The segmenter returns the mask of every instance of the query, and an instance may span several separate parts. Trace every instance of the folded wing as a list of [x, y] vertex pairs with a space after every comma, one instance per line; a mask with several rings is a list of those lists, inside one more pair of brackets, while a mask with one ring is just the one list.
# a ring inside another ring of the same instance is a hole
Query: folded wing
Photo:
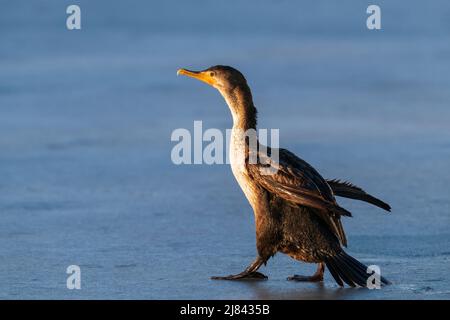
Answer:
[[344, 197], [348, 198], [362, 201], [367, 202], [383, 209], [390, 212], [391, 210], [390, 205], [375, 197], [374, 197], [367, 193], [362, 189], [346, 181], [342, 181], [335, 179], [331, 180], [327, 180], [328, 185], [330, 186], [333, 192], [337, 196]]
[[327, 224], [343, 245], [346, 245], [346, 238], [340, 220], [340, 216], [350, 216], [352, 214], [337, 204], [330, 187], [324, 178], [310, 165], [287, 150], [283, 149], [279, 149], [279, 160], [276, 165], [278, 169], [271, 174], [267, 174], [266, 165], [268, 158], [266, 154], [258, 154], [259, 160], [257, 164], [246, 163], [249, 174], [261, 187], [274, 194], [295, 205], [309, 207], [315, 213]]

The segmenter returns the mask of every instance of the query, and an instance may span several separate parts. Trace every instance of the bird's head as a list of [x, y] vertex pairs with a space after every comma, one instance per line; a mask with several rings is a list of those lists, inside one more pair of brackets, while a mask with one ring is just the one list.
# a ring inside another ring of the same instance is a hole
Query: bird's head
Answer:
[[227, 66], [218, 65], [209, 68], [202, 71], [192, 71], [185, 69], [179, 69], [177, 72], [178, 75], [183, 75], [197, 79], [206, 83], [210, 85], [218, 90], [222, 93], [233, 90], [237, 87], [247, 86], [247, 82], [242, 73], [235, 69], [231, 67]]
[[256, 109], [254, 106], [250, 89], [244, 76], [237, 70], [228, 66], [217, 65], [201, 71], [192, 71], [185, 69], [179, 69], [177, 73], [179, 75], [185, 75], [197, 79], [206, 83], [217, 89], [225, 99], [229, 107], [233, 117], [234, 124], [246, 129], [251, 128], [256, 128]]

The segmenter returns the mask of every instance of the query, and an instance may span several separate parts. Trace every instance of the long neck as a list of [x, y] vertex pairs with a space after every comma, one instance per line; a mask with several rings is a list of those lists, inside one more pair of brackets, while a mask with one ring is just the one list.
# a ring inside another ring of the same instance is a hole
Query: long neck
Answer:
[[221, 92], [227, 103], [229, 107], [232, 114], [233, 120], [233, 129], [240, 129], [245, 131], [249, 129], [256, 129], [257, 119], [257, 112], [255, 107], [253, 103], [251, 92], [248, 85], [235, 87], [234, 89]]

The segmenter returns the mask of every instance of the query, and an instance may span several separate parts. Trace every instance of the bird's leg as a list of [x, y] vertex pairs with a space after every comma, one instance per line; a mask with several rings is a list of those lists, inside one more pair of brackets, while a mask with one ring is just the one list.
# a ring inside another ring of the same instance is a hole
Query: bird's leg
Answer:
[[259, 279], [264, 280], [262, 279], [267, 279], [268, 277], [261, 273], [257, 271], [264, 262], [262, 258], [258, 256], [244, 271], [238, 274], [226, 276], [211, 277], [211, 279], [216, 280], [236, 280], [251, 279], [255, 280]]
[[287, 278], [287, 280], [297, 281], [306, 282], [319, 282], [323, 281], [324, 269], [325, 271], [325, 266], [323, 262], [322, 262], [320, 263], [319, 263], [318, 267], [315, 273], [311, 276], [294, 275], [290, 277]]

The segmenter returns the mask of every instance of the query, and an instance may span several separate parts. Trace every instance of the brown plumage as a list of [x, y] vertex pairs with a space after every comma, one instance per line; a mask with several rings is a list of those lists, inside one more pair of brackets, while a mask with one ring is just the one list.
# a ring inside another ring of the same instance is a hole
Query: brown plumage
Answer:
[[351, 183], [346, 181], [342, 181], [335, 179], [331, 180], [327, 180], [328, 185], [330, 186], [336, 196], [339, 196], [367, 202], [379, 207], [387, 211], [391, 212], [391, 207], [386, 203], [368, 194], [362, 189], [356, 186]]
[[[257, 257], [249, 267], [239, 274], [222, 277], [213, 277], [214, 279], [231, 280], [250, 278], [265, 279], [266, 276], [258, 272], [258, 268], [278, 252], [284, 253], [299, 261], [319, 263], [318, 271], [311, 277], [294, 276], [287, 279], [301, 281], [322, 281], [325, 264], [338, 284], [342, 286], [344, 282], [351, 286], [365, 286], [369, 275], [365, 266], [345, 253], [341, 247], [348, 245], [341, 221], [342, 216], [350, 217], [351, 213], [338, 205], [334, 196], [341, 196], [368, 202], [386, 210], [390, 211], [390, 206], [348, 182], [341, 182], [337, 180], [325, 180], [311, 165], [285, 149], [274, 149], [249, 142], [249, 136], [244, 134], [256, 130], [256, 109], [253, 103], [251, 92], [243, 75], [236, 69], [224, 66], [215, 66], [199, 72], [180, 69], [178, 73], [192, 77], [207, 83], [217, 89], [222, 94], [230, 109], [233, 119], [233, 126], [230, 147], [230, 160], [232, 171], [253, 209], [255, 218]], [[272, 155], [278, 153], [278, 162], [270, 163]], [[277, 168], [272, 174], [267, 174], [267, 166]], [[382, 276], [382, 283], [389, 283]], [[255, 157], [259, 161], [252, 161]]]

